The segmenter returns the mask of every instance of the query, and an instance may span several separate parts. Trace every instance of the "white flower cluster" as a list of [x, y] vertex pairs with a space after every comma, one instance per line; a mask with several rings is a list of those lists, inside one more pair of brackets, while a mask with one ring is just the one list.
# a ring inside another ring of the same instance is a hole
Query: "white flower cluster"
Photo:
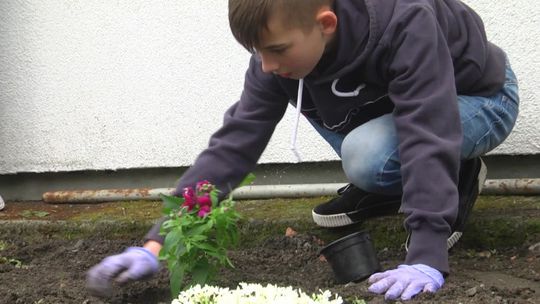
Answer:
[[240, 283], [238, 289], [231, 290], [227, 288], [223, 288], [206, 285], [202, 287], [198, 285], [180, 293], [177, 299], [173, 300], [171, 304], [266, 304], [270, 303], [291, 304], [339, 304], [343, 303], [342, 298], [336, 295], [331, 300], [332, 294], [327, 290], [320, 293], [309, 296], [300, 290], [290, 287], [280, 287], [269, 284], [265, 286], [257, 284]]

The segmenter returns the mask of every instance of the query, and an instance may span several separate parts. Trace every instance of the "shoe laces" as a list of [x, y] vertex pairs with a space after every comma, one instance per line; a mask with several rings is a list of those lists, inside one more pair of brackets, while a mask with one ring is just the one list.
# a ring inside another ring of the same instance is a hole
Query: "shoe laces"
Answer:
[[337, 190], [338, 195], [341, 195], [349, 190], [350, 188], [355, 187], [352, 183], [350, 183], [345, 186]]

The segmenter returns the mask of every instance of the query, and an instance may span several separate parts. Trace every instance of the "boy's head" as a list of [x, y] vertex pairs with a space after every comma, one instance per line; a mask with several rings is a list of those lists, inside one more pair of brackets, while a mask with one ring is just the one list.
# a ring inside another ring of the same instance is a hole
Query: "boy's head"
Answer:
[[279, 74], [285, 77], [302, 78], [312, 71], [321, 57], [326, 45], [332, 38], [337, 26], [337, 17], [331, 9], [332, 0], [229, 0], [229, 19], [231, 30], [237, 41], [249, 51], [258, 54], [261, 58], [264, 71]]

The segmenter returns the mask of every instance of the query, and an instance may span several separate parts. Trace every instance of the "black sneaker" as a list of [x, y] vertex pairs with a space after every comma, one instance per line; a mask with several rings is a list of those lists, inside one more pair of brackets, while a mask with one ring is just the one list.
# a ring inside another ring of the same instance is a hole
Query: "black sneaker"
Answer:
[[397, 214], [401, 204], [401, 195], [391, 196], [369, 193], [362, 190], [352, 184], [350, 184], [338, 190], [339, 196], [314, 208], [312, 212], [313, 219], [316, 224], [323, 227], [340, 227], [356, 223], [374, 217], [392, 214]]
[[483, 186], [486, 179], [487, 171], [487, 167], [481, 158], [477, 157], [469, 160], [465, 160], [461, 162], [458, 187], [459, 201], [458, 214], [456, 220], [452, 226], [452, 233], [447, 241], [447, 248], [450, 249], [455, 245], [462, 235], [467, 221], [471, 213], [478, 196], [481, 192]]

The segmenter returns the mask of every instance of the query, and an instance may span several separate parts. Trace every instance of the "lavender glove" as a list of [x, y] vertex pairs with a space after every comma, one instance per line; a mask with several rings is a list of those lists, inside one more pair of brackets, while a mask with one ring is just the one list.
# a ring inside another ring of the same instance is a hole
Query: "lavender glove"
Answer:
[[420, 292], [429, 292], [433, 293], [440, 289], [444, 283], [443, 275], [437, 270], [429, 266], [422, 264], [417, 264], [413, 265], [401, 265], [396, 269], [374, 274], [370, 277], [368, 281], [371, 285], [369, 286], [368, 290], [374, 293], [380, 294], [385, 293], [385, 299], [396, 300], [399, 296], [403, 300], [409, 300]]
[[110, 296], [112, 289], [111, 283], [113, 279], [120, 284], [135, 280], [141, 280], [152, 276], [159, 271], [159, 263], [157, 257], [145, 248], [141, 247], [128, 247], [123, 253], [105, 258], [102, 262], [91, 268], [87, 273], [86, 282], [86, 286], [90, 293], [96, 296], [105, 297]]

